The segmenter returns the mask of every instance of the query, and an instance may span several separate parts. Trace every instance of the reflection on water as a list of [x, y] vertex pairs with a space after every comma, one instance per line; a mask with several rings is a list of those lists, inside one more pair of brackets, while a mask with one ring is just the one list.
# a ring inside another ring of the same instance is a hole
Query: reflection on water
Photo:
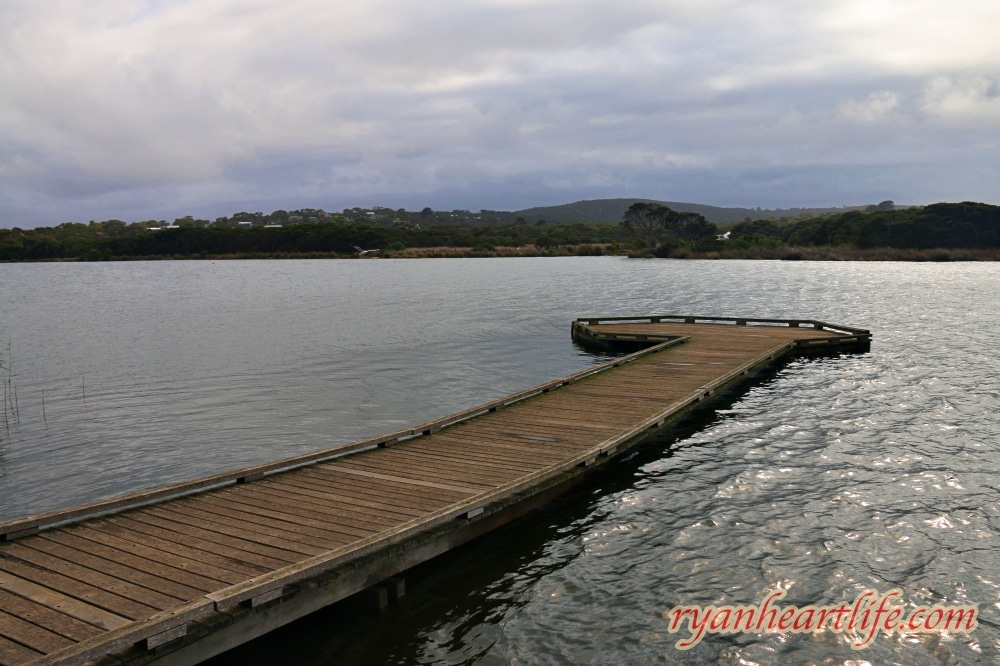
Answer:
[[[22, 420], [7, 432], [0, 426], [0, 516], [8, 517], [313, 449], [429, 419], [595, 363], [568, 341], [572, 317], [662, 313], [819, 318], [874, 330], [871, 354], [795, 361], [664, 444], [647, 447], [563, 500], [410, 574], [408, 602], [381, 620], [331, 609], [222, 660], [271, 664], [281, 654], [298, 663], [762, 663], [991, 663], [1000, 660], [998, 531], [1000, 522], [997, 332], [990, 313], [998, 311], [994, 265], [639, 261], [584, 257], [575, 259], [176, 263], [0, 266], [0, 337], [12, 339]], [[787, 604], [852, 602], [860, 589], [903, 589], [907, 604], [979, 604], [981, 627], [969, 635], [882, 635], [864, 652], [850, 650], [848, 634], [710, 636], [690, 652], [677, 652], [664, 615], [674, 604], [755, 604], [778, 586], [788, 590]], [[47, 425], [41, 417], [40, 390], [45, 390]]]

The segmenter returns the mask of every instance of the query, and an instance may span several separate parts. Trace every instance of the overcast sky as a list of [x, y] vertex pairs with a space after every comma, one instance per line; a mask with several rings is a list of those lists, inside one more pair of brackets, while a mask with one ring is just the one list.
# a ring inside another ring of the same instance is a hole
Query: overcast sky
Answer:
[[332, 211], [355, 206], [516, 209], [592, 198], [632, 197], [749, 207], [840, 206], [891, 200], [901, 203], [971, 200], [1000, 204], [1000, 1], [984, 0], [354, 0], [1, 0], [0, 5], [0, 226], [33, 226], [114, 218], [130, 221], [315, 207]]

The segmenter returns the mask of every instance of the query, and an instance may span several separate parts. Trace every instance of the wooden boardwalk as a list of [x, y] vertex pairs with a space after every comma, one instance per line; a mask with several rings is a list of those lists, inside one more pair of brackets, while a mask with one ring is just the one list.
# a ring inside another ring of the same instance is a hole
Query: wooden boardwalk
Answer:
[[720, 390], [784, 356], [800, 352], [868, 349], [869, 332], [812, 321], [745, 320], [663, 316], [634, 319], [586, 319], [573, 322], [573, 337], [596, 344], [656, 345], [576, 374], [420, 426], [338, 448], [74, 508], [0, 523], [0, 664], [195, 663], [371, 585], [495, 527], [573, 483], [580, 475], [697, 407]]

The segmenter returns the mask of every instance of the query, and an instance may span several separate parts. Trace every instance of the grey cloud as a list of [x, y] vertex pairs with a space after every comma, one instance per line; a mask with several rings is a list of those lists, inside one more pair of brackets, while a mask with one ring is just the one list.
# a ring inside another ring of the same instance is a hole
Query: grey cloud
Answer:
[[[997, 143], [999, 53], [986, 42], [984, 24], [1000, 28], [1000, 11], [962, 0], [950, 6], [950, 26], [967, 30], [965, 57], [935, 45], [936, 58], [901, 59], [937, 18], [930, 6], [909, 25], [891, 11], [882, 25], [857, 0], [837, 0], [820, 6], [788, 0], [679, 2], [534, 1], [329, 3], [324, 0], [78, 1], [43, 3], [9, 0], [0, 10], [0, 225], [11, 226], [14, 217], [40, 224], [70, 219], [224, 214], [237, 209], [364, 205], [515, 208], [603, 196], [640, 196], [728, 205], [839, 205], [891, 198], [915, 203], [964, 198], [989, 200], [998, 159], [982, 147]], [[945, 44], [962, 44], [962, 34], [943, 35]]]

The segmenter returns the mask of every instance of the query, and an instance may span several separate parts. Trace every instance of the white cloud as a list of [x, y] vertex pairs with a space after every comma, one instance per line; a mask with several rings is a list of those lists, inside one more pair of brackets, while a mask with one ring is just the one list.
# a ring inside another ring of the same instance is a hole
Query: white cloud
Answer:
[[825, 9], [817, 16], [816, 27], [834, 41], [846, 60], [860, 64], [867, 64], [885, 71], [917, 75], [931, 75], [946, 70], [994, 68], [1000, 63], [1000, 4], [992, 0], [953, 0], [947, 3], [936, 0], [836, 0], [824, 3]]
[[848, 120], [865, 123], [876, 123], [885, 121], [891, 118], [900, 104], [900, 96], [896, 93], [888, 91], [872, 92], [865, 100], [859, 102], [853, 98], [841, 104], [838, 108], [839, 115]]
[[927, 115], [951, 123], [970, 123], [974, 125], [982, 125], [984, 121], [993, 124], [1000, 119], [1000, 79], [977, 76], [958, 77], [937, 77], [928, 82], [924, 91], [924, 109]]

